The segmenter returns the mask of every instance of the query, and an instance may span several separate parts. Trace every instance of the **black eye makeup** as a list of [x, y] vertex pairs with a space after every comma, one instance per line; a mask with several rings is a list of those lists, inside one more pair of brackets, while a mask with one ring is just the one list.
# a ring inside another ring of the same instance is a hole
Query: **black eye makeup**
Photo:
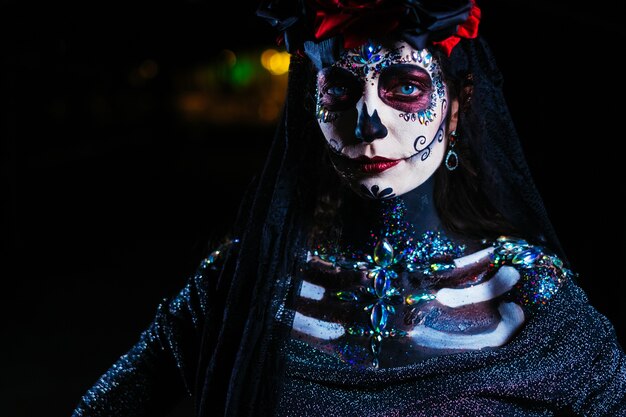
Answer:
[[318, 75], [317, 81], [318, 95], [318, 105], [319, 105], [330, 111], [337, 111], [346, 110], [355, 105], [362, 95], [362, 82], [350, 72], [342, 68], [334, 67], [330, 67], [321, 71]]
[[417, 66], [408, 64], [398, 64], [383, 68], [380, 74], [378, 88], [378, 92], [379, 96], [384, 103], [397, 110], [408, 113], [416, 113], [430, 107], [433, 89], [433, 85], [431, 77], [425, 70]]

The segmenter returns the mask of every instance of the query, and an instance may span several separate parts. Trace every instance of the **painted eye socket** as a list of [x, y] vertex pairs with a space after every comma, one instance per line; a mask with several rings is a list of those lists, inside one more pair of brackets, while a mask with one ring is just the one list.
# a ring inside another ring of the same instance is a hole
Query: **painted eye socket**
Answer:
[[335, 67], [329, 67], [318, 72], [317, 83], [319, 104], [331, 111], [342, 111], [354, 106], [360, 98], [362, 94], [362, 86], [360, 81], [351, 73], [343, 68]]
[[326, 93], [332, 96], [336, 97], [340, 97], [346, 95], [348, 92], [348, 88], [344, 86], [332, 86], [326, 90]]
[[431, 103], [431, 94], [433, 90], [432, 80], [430, 74], [425, 70], [417, 65], [407, 64], [398, 64], [384, 68], [381, 72], [378, 87], [378, 92], [379, 96], [384, 103], [397, 110], [404, 112], [414, 113], [429, 107]]

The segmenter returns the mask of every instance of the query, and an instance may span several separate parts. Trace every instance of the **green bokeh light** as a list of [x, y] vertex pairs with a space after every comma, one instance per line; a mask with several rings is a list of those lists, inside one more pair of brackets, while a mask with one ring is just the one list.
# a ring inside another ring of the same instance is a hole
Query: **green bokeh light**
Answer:
[[236, 64], [231, 68], [230, 75], [230, 82], [236, 86], [246, 86], [252, 81], [255, 71], [254, 65], [252, 61], [248, 59], [242, 58], [237, 60]]

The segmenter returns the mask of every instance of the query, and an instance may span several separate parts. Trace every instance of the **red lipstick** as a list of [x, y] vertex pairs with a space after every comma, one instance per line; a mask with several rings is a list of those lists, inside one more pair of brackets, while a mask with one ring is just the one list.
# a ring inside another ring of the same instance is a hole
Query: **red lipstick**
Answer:
[[360, 170], [365, 173], [372, 174], [377, 174], [382, 172], [393, 167], [401, 162], [401, 159], [395, 160], [377, 156], [370, 158], [363, 155], [353, 160], [360, 164], [359, 165]]

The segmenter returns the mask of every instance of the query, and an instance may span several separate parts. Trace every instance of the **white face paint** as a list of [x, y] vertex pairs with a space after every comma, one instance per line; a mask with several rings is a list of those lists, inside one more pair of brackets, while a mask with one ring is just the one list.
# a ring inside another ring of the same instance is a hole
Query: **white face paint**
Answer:
[[428, 50], [416, 50], [404, 42], [398, 42], [388, 47], [383, 47], [374, 43], [346, 52], [335, 64], [318, 72], [317, 81], [317, 117], [322, 132], [332, 151], [331, 158], [336, 169], [355, 191], [368, 198], [388, 198], [403, 194], [414, 189], [426, 181], [441, 164], [446, 150], [447, 124], [446, 118], [450, 102], [439, 64]]

